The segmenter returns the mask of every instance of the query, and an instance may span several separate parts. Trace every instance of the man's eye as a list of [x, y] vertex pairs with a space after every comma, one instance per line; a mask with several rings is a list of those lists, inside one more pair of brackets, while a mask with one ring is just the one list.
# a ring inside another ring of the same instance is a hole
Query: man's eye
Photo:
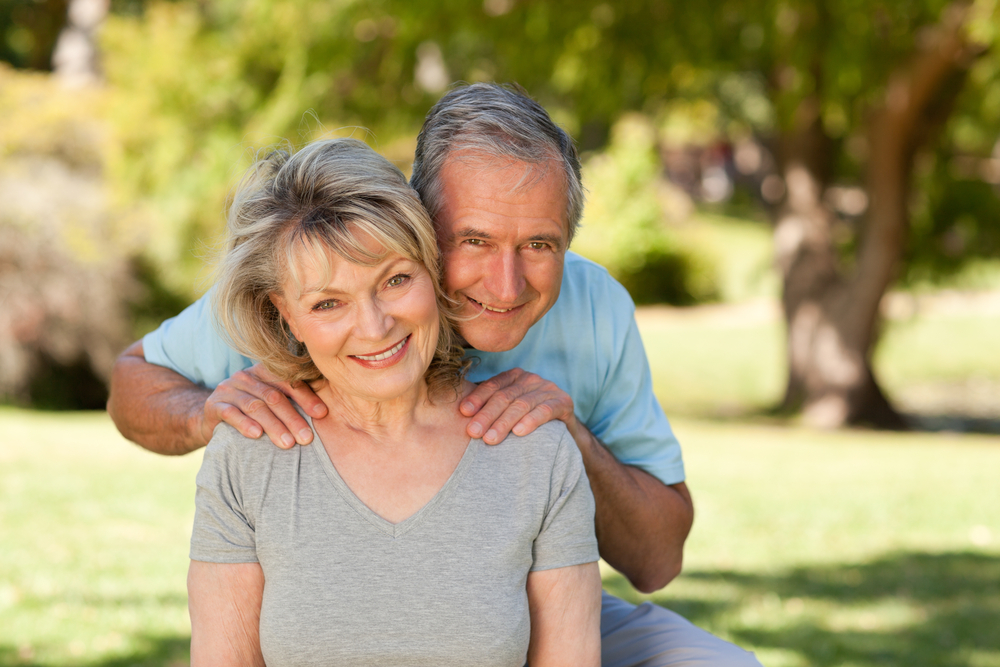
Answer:
[[479, 246], [483, 245], [484, 242], [480, 239], [467, 239], [463, 242], [466, 244], [475, 246]]
[[387, 286], [392, 287], [401, 286], [411, 277], [406, 274], [399, 274], [394, 276], [387, 281]]
[[542, 250], [548, 248], [548, 244], [543, 242], [532, 242], [528, 244], [528, 248], [535, 250]]

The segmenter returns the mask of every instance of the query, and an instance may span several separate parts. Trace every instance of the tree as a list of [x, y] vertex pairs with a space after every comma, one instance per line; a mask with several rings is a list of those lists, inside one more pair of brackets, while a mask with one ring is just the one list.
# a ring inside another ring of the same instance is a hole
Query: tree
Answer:
[[[823, 198], [835, 174], [830, 161], [837, 156], [823, 122], [821, 89], [800, 100], [780, 143], [778, 164], [788, 190], [778, 214], [775, 233], [777, 261], [783, 276], [783, 304], [788, 333], [789, 376], [783, 405], [787, 408], [802, 406], [809, 421], [825, 426], [864, 422], [895, 428], [904, 424], [878, 385], [871, 368], [871, 354], [876, 340], [880, 301], [889, 286], [898, 277], [909, 231], [914, 159], [920, 151], [929, 149], [944, 128], [974, 60], [983, 53], [986, 46], [969, 35], [970, 5], [954, 4], [942, 8], [938, 20], [917, 29], [912, 50], [889, 72], [881, 92], [865, 105], [868, 160], [863, 178], [870, 204], [849, 268], [839, 259], [833, 232], [835, 217]], [[785, 93], [778, 83], [776, 94]]]

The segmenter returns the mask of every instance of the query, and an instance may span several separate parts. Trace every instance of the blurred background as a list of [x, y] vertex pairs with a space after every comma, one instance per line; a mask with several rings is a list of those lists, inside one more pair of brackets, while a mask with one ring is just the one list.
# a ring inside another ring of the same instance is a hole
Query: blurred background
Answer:
[[[123, 348], [195, 299], [209, 286], [228, 193], [257, 148], [333, 136], [362, 138], [408, 173], [419, 127], [430, 106], [456, 81], [519, 82], [576, 139], [583, 158], [588, 207], [573, 250], [606, 266], [634, 297], [658, 395], [681, 438], [698, 513], [683, 577], [650, 599], [757, 653], [766, 665], [1000, 665], [1000, 134], [1000, 11], [995, 0], [713, 0], [709, 2], [554, 0], [329, 0], [0, 0], [0, 610], [0, 665], [180, 665], [188, 660], [184, 576], [197, 454], [181, 459], [156, 458], [123, 441], [102, 412], [112, 362]], [[644, 599], [608, 568], [605, 587], [632, 600]]]

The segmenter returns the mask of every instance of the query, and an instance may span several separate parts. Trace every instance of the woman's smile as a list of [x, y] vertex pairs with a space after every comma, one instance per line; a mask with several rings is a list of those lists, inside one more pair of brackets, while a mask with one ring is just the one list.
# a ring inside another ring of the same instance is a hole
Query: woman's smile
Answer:
[[354, 360], [364, 367], [368, 368], [377, 369], [386, 368], [395, 364], [400, 361], [407, 352], [410, 335], [407, 335], [395, 345], [388, 349], [369, 355], [348, 355]]

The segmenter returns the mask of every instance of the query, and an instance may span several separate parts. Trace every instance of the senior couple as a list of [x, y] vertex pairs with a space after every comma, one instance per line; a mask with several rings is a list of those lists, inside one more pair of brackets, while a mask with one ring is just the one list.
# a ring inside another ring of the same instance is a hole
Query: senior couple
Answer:
[[115, 365], [109, 411], [123, 434], [152, 451], [180, 455], [207, 445], [198, 479], [188, 581], [194, 665], [759, 665], [752, 655], [649, 603], [637, 607], [600, 591], [598, 554], [644, 592], [661, 588], [677, 575], [693, 514], [678, 444], [652, 392], [650, 373], [628, 295], [602, 268], [568, 251], [584, 205], [579, 163], [573, 142], [535, 101], [516, 88], [478, 83], [453, 89], [431, 109], [419, 137], [411, 181], [362, 143], [346, 139], [316, 142], [295, 153], [274, 152], [257, 160], [236, 191], [228, 216], [228, 242], [216, 284], [208, 295], [125, 351]]

